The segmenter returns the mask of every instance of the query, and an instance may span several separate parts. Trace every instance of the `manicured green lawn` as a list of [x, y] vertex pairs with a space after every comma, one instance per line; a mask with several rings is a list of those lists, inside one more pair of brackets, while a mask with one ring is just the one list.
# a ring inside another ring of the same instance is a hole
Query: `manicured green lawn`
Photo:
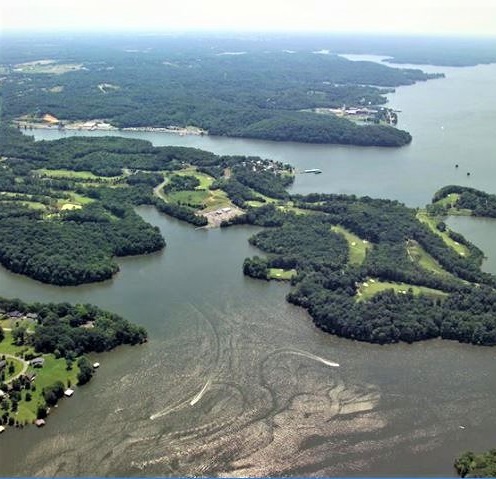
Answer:
[[443, 232], [439, 231], [436, 227], [436, 220], [432, 217], [428, 215], [425, 211], [419, 210], [416, 216], [418, 220], [428, 225], [431, 230], [442, 238], [446, 245], [450, 247], [456, 251], [460, 256], [469, 256], [469, 251], [467, 247], [455, 241], [448, 236], [447, 232]]
[[362, 239], [345, 228], [338, 225], [336, 225], [331, 228], [335, 232], [343, 235], [348, 242], [349, 250], [349, 260], [350, 264], [361, 265], [365, 259], [367, 251], [371, 248], [371, 244], [367, 241]]
[[456, 193], [451, 193], [439, 200], [435, 203], [444, 206], [450, 206], [455, 205], [458, 200], [460, 196], [460, 194]]
[[[7, 382], [12, 378], [13, 378], [22, 371], [23, 367], [23, 363], [21, 360], [7, 356], [6, 359], [8, 365], [5, 369], [5, 382]], [[9, 373], [9, 367], [10, 363], [14, 363], [14, 371], [11, 373]]]
[[12, 344], [12, 335], [11, 331], [4, 331], [5, 339], [0, 343], [0, 354], [7, 354], [16, 355], [23, 351], [27, 350], [32, 351], [32, 348], [28, 348], [24, 346], [19, 346]]
[[283, 280], [291, 280], [292, 277], [296, 276], [297, 272], [295, 269], [291, 269], [287, 270], [278, 268], [269, 268], [268, 277], [268, 279]]
[[423, 294], [433, 296], [442, 297], [448, 295], [445, 292], [438, 290], [421, 286], [417, 286], [404, 283], [398, 283], [369, 279], [360, 286], [357, 295], [357, 300], [368, 300], [376, 294], [382, 291], [393, 289], [396, 293], [405, 294], [410, 288], [414, 295]]
[[199, 180], [200, 184], [197, 189], [208, 189], [214, 181], [214, 178], [202, 172], [198, 172], [196, 168], [192, 166], [178, 171], [174, 171], [174, 174], [185, 176], [194, 176]]
[[171, 202], [179, 203], [184, 204], [196, 205], [200, 207], [200, 205], [206, 204], [206, 201], [209, 196], [209, 191], [193, 190], [187, 190], [185, 191], [175, 191], [171, 193], [167, 194], [167, 199]]
[[88, 180], [100, 178], [107, 179], [107, 177], [100, 177], [88, 171], [76, 171], [61, 169], [54, 170], [48, 169], [41, 169], [35, 171], [42, 175], [47, 176], [53, 178], [69, 178], [88, 179]]
[[[62, 358], [56, 359], [52, 353], [43, 355], [45, 362], [42, 368], [33, 368], [29, 366], [27, 372], [36, 372], [36, 377], [32, 384], [35, 386], [35, 391], [29, 391], [33, 398], [30, 402], [25, 401], [26, 391], [22, 391], [17, 413], [11, 413], [17, 421], [30, 423], [36, 419], [38, 405], [45, 403], [42, 394], [43, 388], [53, 385], [59, 379], [67, 388], [69, 380], [72, 386], [76, 386], [78, 370], [76, 363], [73, 363], [73, 368], [70, 372], [66, 370], [66, 360]], [[27, 348], [24, 346], [17, 346], [12, 344], [12, 336], [10, 331], [5, 331], [5, 338], [0, 344], [0, 355], [5, 354], [17, 355], [22, 351], [32, 351], [32, 348]], [[16, 366], [15, 375], [22, 370], [23, 364], [20, 360], [14, 360]], [[10, 357], [6, 361], [11, 362]]]

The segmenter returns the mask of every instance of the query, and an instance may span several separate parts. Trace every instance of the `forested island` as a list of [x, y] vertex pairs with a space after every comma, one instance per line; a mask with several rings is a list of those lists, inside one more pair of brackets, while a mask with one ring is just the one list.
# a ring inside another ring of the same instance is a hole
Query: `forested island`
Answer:
[[103, 310], [91, 304], [71, 305], [67, 303], [53, 304], [34, 303], [28, 304], [18, 299], [8, 299], [0, 298], [0, 427], [5, 425], [20, 427], [35, 422], [39, 426], [44, 425], [44, 420], [51, 410], [64, 395], [70, 397], [73, 393], [72, 387], [85, 384], [92, 378], [95, 367], [86, 357], [87, 353], [108, 351], [122, 344], [141, 344], [147, 340], [147, 334], [144, 328], [133, 324], [118, 315]]
[[[78, 38], [59, 49], [60, 39], [52, 38], [52, 43], [26, 46], [17, 38], [7, 38], [8, 48], [1, 49], [0, 68], [2, 74], [3, 116], [8, 121], [20, 120], [24, 124], [39, 123], [48, 114], [54, 127], [63, 127], [64, 123], [100, 119], [119, 128], [175, 128], [194, 127], [209, 134], [269, 140], [395, 147], [406, 145], [411, 141], [410, 133], [386, 124], [360, 124], [330, 113], [330, 109], [353, 106], [358, 108], [377, 107], [387, 102], [385, 94], [394, 91], [394, 87], [431, 79], [443, 75], [427, 74], [417, 69], [397, 69], [371, 62], [353, 62], [334, 54], [320, 54], [314, 51], [283, 51], [276, 43], [269, 49], [252, 48], [248, 51], [224, 50], [231, 44], [227, 41], [211, 41], [204, 44], [189, 38], [159, 38], [153, 37], [134, 39], [134, 48], [119, 46], [117, 37], [101, 37], [96, 45], [91, 38]], [[315, 113], [326, 109], [328, 114]]]

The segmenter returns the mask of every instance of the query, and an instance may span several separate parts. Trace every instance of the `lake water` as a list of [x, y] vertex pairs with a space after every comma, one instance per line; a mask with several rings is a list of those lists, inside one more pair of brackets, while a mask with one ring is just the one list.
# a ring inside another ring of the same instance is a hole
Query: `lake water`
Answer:
[[[89, 385], [77, 389], [73, 398], [62, 401], [43, 429], [10, 430], [0, 437], [0, 475], [118, 476], [217, 475], [240, 476], [282, 475], [347, 476], [388, 475], [453, 475], [453, 458], [466, 449], [480, 450], [495, 447], [496, 399], [495, 350], [437, 340], [410, 345], [377, 346], [340, 339], [316, 330], [306, 312], [285, 302], [288, 285], [252, 280], [241, 275], [243, 258], [257, 253], [246, 241], [257, 229], [242, 226], [225, 230], [197, 230], [148, 208], [138, 209], [146, 220], [160, 227], [168, 246], [159, 254], [120, 260], [121, 270], [113, 280], [101, 284], [64, 288], [48, 286], [0, 269], [0, 294], [30, 301], [90, 302], [117, 312], [146, 327], [150, 334], [149, 344], [96, 356], [102, 365]], [[413, 206], [424, 206], [437, 188], [450, 183], [469, 185], [494, 193], [496, 138], [492, 131], [496, 122], [496, 97], [492, 94], [496, 65], [460, 69], [425, 67], [430, 71], [445, 71], [448, 78], [400, 88], [390, 97], [391, 105], [402, 111], [399, 124], [413, 134], [413, 144], [401, 149], [366, 148], [278, 143], [223, 138], [168, 135], [157, 133], [127, 133], [123, 136], [148, 139], [155, 144], [193, 146], [224, 154], [258, 155], [290, 163], [299, 169], [322, 168], [322, 175], [298, 174], [292, 191], [303, 193], [314, 191], [350, 193], [395, 198]], [[449, 224], [482, 247], [489, 257], [484, 268], [496, 274], [494, 238], [496, 222], [453, 217]], [[63, 133], [41, 129], [34, 133], [38, 139], [59, 138]], [[339, 362], [340, 368], [328, 366], [323, 360]]]

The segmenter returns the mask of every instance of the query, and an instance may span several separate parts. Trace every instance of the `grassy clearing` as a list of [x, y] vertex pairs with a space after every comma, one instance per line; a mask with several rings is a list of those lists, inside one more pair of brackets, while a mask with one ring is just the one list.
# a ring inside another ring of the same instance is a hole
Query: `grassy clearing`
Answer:
[[18, 346], [12, 343], [12, 336], [11, 331], [4, 331], [5, 336], [4, 340], [0, 344], [0, 354], [6, 354], [17, 355], [23, 352], [30, 350], [30, 349], [23, 346]]
[[60, 207], [64, 204], [71, 203], [82, 205], [88, 204], [94, 202], [95, 200], [91, 198], [84, 196], [74, 192], [70, 192], [71, 200], [69, 201], [65, 199], [61, 200], [60, 201]]
[[42, 203], [33, 201], [29, 201], [17, 199], [15, 199], [3, 200], [2, 198], [1, 203], [17, 203], [28, 207], [33, 209], [40, 210], [47, 210], [46, 206]]
[[407, 251], [409, 256], [411, 260], [419, 265], [423, 268], [434, 273], [445, 276], [450, 276], [450, 273], [443, 269], [442, 266], [415, 241], [413, 240], [409, 240], [406, 245]]
[[278, 209], [285, 212], [290, 212], [294, 213], [298, 215], [304, 215], [317, 214], [317, 212], [300, 208], [294, 206], [294, 202], [292, 201], [288, 201], [283, 204], [278, 206]]
[[469, 256], [469, 251], [467, 247], [455, 241], [448, 236], [447, 232], [443, 232], [439, 231], [436, 227], [436, 219], [430, 216], [424, 211], [420, 210], [416, 215], [417, 219], [428, 226], [433, 232], [442, 238], [446, 245], [450, 247], [456, 251], [460, 256]]
[[291, 269], [287, 270], [278, 268], [269, 268], [268, 275], [268, 279], [283, 280], [291, 280], [295, 275], [296, 277], [297, 272], [295, 269]]
[[111, 176], [113, 177], [101, 176], [95, 175], [94, 173], [87, 171], [77, 171], [62, 169], [50, 170], [52, 169], [39, 169], [35, 171], [41, 175], [47, 177], [57, 179], [61, 179], [65, 178], [70, 179], [93, 180], [97, 180], [105, 182], [113, 182], [123, 177], [121, 176]]
[[92, 179], [101, 178], [88, 171], [76, 171], [61, 169], [54, 170], [48, 169], [39, 169], [35, 171], [38, 173], [38, 174], [52, 178], [70, 178], [87, 179], [91, 180]]
[[361, 301], [370, 299], [376, 294], [383, 291], [393, 289], [398, 294], [405, 294], [410, 288], [415, 296], [421, 294], [438, 297], [443, 297], [448, 295], [445, 292], [438, 290], [422, 286], [418, 286], [405, 283], [396, 283], [371, 279], [361, 284], [357, 293], [357, 300]]
[[38, 405], [45, 403], [42, 394], [43, 388], [53, 385], [57, 381], [61, 381], [67, 388], [69, 383], [73, 388], [77, 383], [77, 379], [78, 369], [76, 364], [74, 363], [71, 371], [67, 371], [65, 359], [60, 358], [56, 359], [52, 354], [44, 355], [45, 360], [44, 367], [35, 369], [29, 367], [27, 372], [36, 372], [36, 377], [33, 382], [36, 387], [36, 391], [30, 391], [32, 396], [32, 400], [28, 402], [25, 401], [25, 391], [22, 392], [22, 400], [19, 404], [18, 414], [16, 415], [17, 421], [26, 421], [29, 423], [35, 420], [37, 411]]
[[209, 190], [209, 195], [205, 202], [206, 206], [206, 210], [214, 210], [226, 207], [232, 207], [233, 205], [227, 195], [224, 191], [219, 189], [220, 190]]
[[189, 205], [194, 207], [201, 208], [206, 204], [206, 201], [209, 196], [209, 192], [200, 190], [188, 190], [184, 191], [176, 191], [167, 194], [167, 200], [170, 202], [185, 204]]
[[451, 207], [455, 206], [460, 196], [460, 194], [456, 193], [452, 193], [439, 200], [434, 203], [445, 207], [447, 207], [445, 206]]
[[367, 252], [372, 246], [370, 243], [362, 239], [348, 230], [341, 226], [335, 225], [331, 229], [335, 232], [343, 235], [348, 242], [349, 250], [349, 263], [351, 264], [358, 265], [362, 264], [365, 259]]
[[184, 176], [194, 176], [199, 180], [200, 184], [196, 189], [208, 189], [214, 181], [214, 178], [202, 172], [198, 172], [196, 168], [191, 166], [191, 167], [186, 168], [178, 171], [174, 171], [173, 174]]

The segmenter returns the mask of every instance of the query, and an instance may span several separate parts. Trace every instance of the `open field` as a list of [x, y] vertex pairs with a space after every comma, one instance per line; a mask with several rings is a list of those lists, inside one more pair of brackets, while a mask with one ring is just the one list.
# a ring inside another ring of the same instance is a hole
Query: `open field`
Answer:
[[348, 242], [349, 250], [349, 260], [350, 264], [358, 265], [362, 264], [365, 259], [367, 252], [372, 246], [368, 241], [362, 239], [348, 230], [341, 226], [335, 225], [331, 229], [335, 232], [343, 235]]
[[441, 297], [448, 295], [445, 292], [427, 287], [411, 285], [406, 283], [397, 283], [372, 279], [369, 279], [360, 285], [357, 295], [357, 300], [367, 300], [371, 298], [376, 294], [382, 291], [393, 289], [396, 293], [405, 294], [410, 288], [415, 296], [421, 294], [432, 296]]
[[439, 231], [436, 227], [436, 220], [432, 217], [428, 215], [425, 211], [419, 210], [416, 216], [418, 220], [428, 225], [433, 232], [438, 235], [441, 236], [446, 245], [450, 247], [456, 251], [460, 256], [469, 256], [469, 251], [467, 247], [455, 241], [448, 236], [447, 232], [443, 232]]
[[268, 277], [268, 279], [281, 280], [291, 280], [295, 275], [296, 277], [297, 272], [295, 269], [291, 269], [287, 270], [278, 268], [269, 268]]
[[166, 199], [170, 202], [188, 205], [194, 208], [203, 209], [206, 205], [206, 201], [209, 196], [209, 192], [204, 190], [186, 190], [184, 191], [176, 191], [166, 194]]

